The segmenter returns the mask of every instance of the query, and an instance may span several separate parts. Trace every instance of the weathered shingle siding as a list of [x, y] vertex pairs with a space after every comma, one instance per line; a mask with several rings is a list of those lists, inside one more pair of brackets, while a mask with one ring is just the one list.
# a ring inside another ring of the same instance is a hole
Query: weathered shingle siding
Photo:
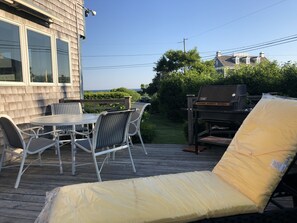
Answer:
[[[53, 85], [41, 86], [26, 84], [22, 84], [18, 86], [0, 85], [0, 114], [9, 114], [17, 124], [21, 123], [28, 122], [34, 117], [44, 115], [46, 107], [53, 102], [58, 102], [59, 99], [66, 97], [80, 98], [80, 90], [79, 65], [78, 40], [79, 42], [77, 31], [78, 30], [80, 34], [83, 34], [83, 19], [82, 8], [76, 7], [76, 3], [83, 4], [82, 0], [75, 1], [69, 0], [50, 0], [46, 1], [42, 0], [32, 0], [33, 3], [46, 10], [64, 22], [54, 22], [49, 28], [20, 17], [0, 9], [0, 18], [15, 22], [45, 33], [49, 33], [55, 37], [67, 40], [69, 42], [71, 55], [70, 57], [72, 80], [72, 84], [70, 85], [60, 86], [55, 83]], [[22, 75], [28, 75], [26, 72]], [[77, 30], [77, 24], [79, 25]], [[58, 75], [55, 72], [54, 75]]]

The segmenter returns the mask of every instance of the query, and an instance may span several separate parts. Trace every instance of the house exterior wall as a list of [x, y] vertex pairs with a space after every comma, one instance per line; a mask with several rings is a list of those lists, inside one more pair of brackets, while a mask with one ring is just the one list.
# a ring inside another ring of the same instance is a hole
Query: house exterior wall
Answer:
[[224, 76], [227, 74], [228, 70], [231, 70], [242, 65], [255, 66], [255, 65], [269, 60], [263, 55], [265, 54], [262, 52], [259, 53], [259, 56], [249, 56], [249, 55], [245, 53], [241, 53], [230, 55], [224, 55], [219, 51], [217, 51], [215, 59], [215, 69], [216, 69], [218, 73], [223, 74]]
[[[33, 0], [32, 4], [36, 5], [50, 13], [62, 21], [55, 21], [48, 27], [39, 24], [31, 20], [24, 18], [0, 8], [0, 21], [11, 22], [16, 24], [23, 30], [31, 29], [37, 32], [44, 33], [50, 37], [53, 43], [57, 38], [67, 42], [69, 46], [70, 59], [70, 70], [71, 82], [66, 84], [59, 84], [57, 76], [57, 55], [55, 55], [55, 49], [53, 49], [53, 75], [54, 79], [53, 83], [48, 84], [40, 83], [31, 83], [29, 80], [29, 69], [23, 69], [23, 74], [25, 81], [21, 83], [15, 83], [0, 81], [0, 114], [7, 114], [13, 119], [16, 124], [29, 123], [32, 118], [46, 114], [46, 108], [52, 103], [58, 102], [62, 98], [80, 98], [80, 85], [79, 42], [80, 40], [79, 35], [83, 35], [84, 29], [84, 17], [82, 8], [83, 0], [46, 0]], [[22, 51], [22, 60], [23, 66], [28, 67], [28, 56], [24, 57]], [[20, 37], [22, 41], [27, 44], [24, 33]]]

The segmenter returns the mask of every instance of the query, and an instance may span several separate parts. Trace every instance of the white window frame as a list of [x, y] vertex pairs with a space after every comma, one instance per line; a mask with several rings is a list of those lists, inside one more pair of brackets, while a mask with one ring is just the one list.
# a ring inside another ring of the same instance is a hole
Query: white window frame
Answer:
[[[26, 26], [25, 27], [25, 31], [26, 47], [26, 57], [27, 71], [28, 85], [35, 86], [52, 86], [56, 85], [57, 81], [56, 83], [55, 79], [57, 75], [55, 71], [55, 64], [54, 60], [55, 60], [54, 52], [55, 52], [53, 48], [54, 44], [53, 43], [53, 36], [49, 33], [43, 32], [34, 28]], [[29, 57], [28, 38], [28, 30], [47, 36], [50, 38], [51, 54], [51, 64], [52, 68], [53, 82], [51, 83], [36, 82], [32, 82], [30, 76], [30, 64]]]
[[[71, 86], [72, 84], [72, 69], [71, 56], [71, 52], [70, 41], [64, 38], [62, 38], [56, 37], [54, 42], [55, 52], [55, 61], [56, 67], [55, 74], [56, 72], [55, 78], [56, 76], [56, 82], [58, 86]], [[67, 42], [68, 46], [68, 50], [69, 66], [70, 78], [70, 82], [68, 83], [59, 83], [59, 79], [58, 62], [58, 55], [56, 42], [57, 40], [61, 40], [62, 41]]]
[[22, 77], [23, 81], [18, 82], [12, 81], [0, 81], [0, 86], [25, 86], [27, 83], [27, 76], [25, 67], [26, 61], [25, 51], [26, 51], [25, 47], [26, 45], [23, 38], [22, 37], [24, 33], [23, 34], [22, 24], [14, 22], [10, 20], [0, 17], [0, 20], [9, 24], [17, 26], [19, 28], [20, 46], [20, 54], [22, 65], [21, 67], [22, 71]]
[[[20, 46], [20, 54], [22, 66], [21, 65], [22, 73], [22, 81], [18, 82], [12, 81], [0, 81], [0, 86], [73, 86], [73, 77], [71, 53], [71, 42], [69, 39], [58, 37], [56, 35], [49, 32], [41, 31], [34, 27], [18, 22], [13, 21], [4, 17], [0, 16], [0, 21], [13, 25], [17, 26], [19, 30]], [[51, 58], [52, 62], [51, 62], [53, 78], [53, 82], [51, 83], [35, 82], [31, 82], [30, 77], [29, 59], [28, 38], [28, 30], [39, 33], [46, 36], [50, 37], [51, 54]], [[56, 43], [57, 39], [61, 40], [68, 43], [69, 62], [70, 76], [70, 83], [59, 83], [58, 78], [58, 73], [57, 48]]]

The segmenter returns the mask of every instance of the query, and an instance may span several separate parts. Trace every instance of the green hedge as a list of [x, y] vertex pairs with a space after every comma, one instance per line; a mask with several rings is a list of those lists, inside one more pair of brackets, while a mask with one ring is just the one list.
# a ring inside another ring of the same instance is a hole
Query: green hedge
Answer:
[[[100, 104], [91, 103], [86, 102], [85, 104], [84, 102], [84, 111], [88, 113], [99, 113], [103, 111], [110, 110], [120, 110], [125, 108], [122, 104], [118, 103], [112, 103], [104, 105]], [[98, 100], [111, 99], [121, 99], [127, 96], [131, 96], [127, 93], [123, 92], [85, 92], [84, 95], [84, 99], [94, 99]]]
[[125, 97], [127, 96], [131, 96], [128, 93], [124, 92], [90, 92], [86, 91], [88, 92], [84, 92], [84, 99], [120, 99]]
[[110, 91], [113, 93], [118, 93], [116, 92], [124, 93], [130, 96], [131, 96], [132, 103], [133, 102], [135, 102], [141, 99], [141, 95], [137, 92], [135, 90], [131, 90], [123, 87], [115, 89], [113, 89]]

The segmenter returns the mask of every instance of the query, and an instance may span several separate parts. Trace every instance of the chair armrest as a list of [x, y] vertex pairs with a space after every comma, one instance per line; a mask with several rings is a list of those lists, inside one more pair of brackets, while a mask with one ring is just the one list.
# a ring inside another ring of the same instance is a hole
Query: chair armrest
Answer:
[[34, 134], [38, 134], [40, 130], [43, 130], [43, 126], [36, 126], [32, 127], [23, 129], [20, 129], [23, 134], [30, 134], [27, 132], [32, 132]]
[[[43, 133], [40, 133], [41, 130], [43, 130], [43, 127], [39, 126], [35, 126], [37, 127], [28, 128], [21, 130], [20, 128], [20, 132], [25, 135], [28, 136], [30, 136], [32, 138], [36, 138], [40, 136], [43, 136], [51, 134], [54, 135], [58, 133], [58, 132], [62, 132], [62, 130], [55, 130]], [[35, 130], [36, 129], [38, 130]], [[32, 133], [29, 133], [30, 132]]]
[[84, 136], [89, 137], [90, 134], [94, 133], [94, 130], [92, 130], [88, 132], [79, 132], [74, 130], [70, 130], [68, 131], [72, 134], [70, 135], [75, 135], [73, 134]]

